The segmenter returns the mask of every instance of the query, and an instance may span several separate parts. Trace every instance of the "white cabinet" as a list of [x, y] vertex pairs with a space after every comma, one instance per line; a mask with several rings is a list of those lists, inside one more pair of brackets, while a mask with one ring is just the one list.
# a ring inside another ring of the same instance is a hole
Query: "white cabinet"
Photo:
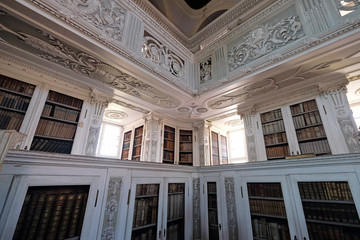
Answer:
[[245, 228], [247, 232], [242, 234], [248, 239], [300, 239], [327, 239], [331, 240], [342, 239], [354, 240], [359, 238], [360, 226], [360, 204], [360, 187], [358, 179], [354, 173], [331, 174], [318, 172], [320, 174], [282, 174], [270, 176], [265, 176], [243, 177], [241, 180], [244, 191], [245, 208], [246, 216]]
[[127, 222], [126, 239], [190, 239], [193, 232], [189, 230], [192, 226], [189, 220], [191, 216], [191, 212], [189, 188], [189, 180], [186, 178], [132, 178], [131, 192]]
[[259, 156], [260, 160], [265, 159], [272, 160], [279, 159], [283, 159], [289, 156], [296, 155], [328, 155], [334, 153], [328, 141], [329, 133], [329, 125], [325, 110], [321, 107], [322, 105], [320, 98], [316, 98], [302, 102], [293, 104], [262, 113], [260, 113], [260, 127], [258, 127], [258, 137], [263, 138], [263, 142], [266, 152], [266, 156]]

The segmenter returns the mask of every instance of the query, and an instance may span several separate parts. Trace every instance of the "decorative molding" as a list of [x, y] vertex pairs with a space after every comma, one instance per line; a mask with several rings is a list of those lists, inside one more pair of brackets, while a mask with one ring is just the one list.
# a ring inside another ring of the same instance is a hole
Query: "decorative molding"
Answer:
[[63, 7], [59, 12], [68, 19], [70, 19], [76, 22], [78, 20], [86, 26], [88, 26], [90, 29], [96, 27], [102, 34], [99, 36], [103, 39], [107, 41], [114, 41], [120, 42], [122, 38], [125, 19], [126, 10], [122, 7], [115, 1], [109, 0], [89, 0], [85, 1], [73, 0], [54, 0]]
[[113, 104], [114, 103], [119, 105], [130, 109], [141, 113], [146, 114], [150, 113], [150, 111], [148, 110], [143, 109], [143, 108], [132, 105], [120, 100], [113, 100]]
[[128, 116], [125, 112], [116, 110], [107, 110], [104, 112], [104, 116], [107, 118], [115, 120], [119, 120], [127, 118]]
[[297, 16], [292, 16], [285, 19], [283, 19], [271, 26], [268, 23], [264, 25], [260, 25], [253, 30], [231, 49], [228, 50], [228, 61], [230, 72], [242, 66], [277, 49], [284, 46], [289, 43], [297, 39], [302, 36], [301, 30], [302, 26]]
[[118, 90], [164, 108], [176, 108], [181, 102], [170, 95], [169, 95], [135, 78], [107, 64], [88, 54], [73, 48], [63, 43], [58, 39], [47, 33], [35, 29], [41, 36], [33, 36], [26, 33], [18, 32], [13, 31], [2, 24], [0, 24], [0, 30], [6, 31], [16, 36], [31, 47], [40, 51], [38, 56], [48, 61], [52, 62], [69, 69], [77, 73], [91, 78], [109, 85]]
[[144, 36], [143, 45], [141, 52], [144, 57], [150, 60], [158, 65], [165, 70], [169, 72], [176, 77], [183, 77], [185, 73], [184, 64], [184, 60], [171, 51], [168, 46], [166, 46], [161, 43], [156, 39], [148, 34], [150, 33], [145, 32], [146, 36]]
[[237, 111], [233, 112], [227, 113], [226, 114], [211, 118], [212, 119], [208, 119], [209, 122], [212, 122], [220, 120], [234, 116], [238, 115]]
[[145, 142], [144, 151], [144, 161], [157, 162], [158, 160], [157, 155], [158, 145], [160, 145], [160, 140], [159, 142], [160, 135], [160, 131], [163, 119], [162, 117], [152, 113], [145, 116], [144, 115], [145, 123], [145, 135], [144, 144]]
[[193, 239], [196, 240], [201, 240], [201, 217], [200, 198], [200, 178], [193, 178]]
[[211, 57], [208, 58], [202, 62], [200, 62], [200, 84], [202, 84], [212, 80], [212, 64]]
[[239, 119], [232, 119], [234, 120], [230, 120], [224, 123], [224, 125], [232, 127], [239, 127], [244, 125], [244, 124], [243, 120]]
[[243, 118], [244, 120], [245, 131], [247, 147], [248, 157], [249, 162], [252, 162], [257, 161], [256, 145], [255, 140], [255, 135], [253, 130], [252, 121], [252, 116], [250, 115], [248, 115]]
[[108, 184], [108, 190], [107, 194], [105, 212], [102, 230], [101, 239], [102, 240], [116, 239], [116, 235], [115, 233], [118, 213], [120, 201], [120, 197], [122, 182], [122, 178], [111, 177]]
[[227, 216], [228, 232], [229, 240], [237, 240], [238, 238], [238, 226], [237, 222], [236, 203], [235, 194], [234, 183], [234, 179], [231, 177], [227, 177], [229, 178], [225, 178], [225, 188], [226, 200]]
[[96, 155], [95, 154], [97, 144], [97, 140], [99, 136], [99, 133], [100, 127], [95, 128], [91, 126], [90, 125], [89, 132], [86, 145], [85, 155], [92, 156]]
[[177, 113], [178, 111], [179, 115], [184, 116], [190, 119], [190, 118], [194, 119], [195, 118], [199, 118], [201, 115], [202, 114], [207, 112], [208, 110], [208, 109], [202, 106], [199, 106], [194, 103], [191, 103], [191, 105], [185, 106], [183, 106], [177, 109]]

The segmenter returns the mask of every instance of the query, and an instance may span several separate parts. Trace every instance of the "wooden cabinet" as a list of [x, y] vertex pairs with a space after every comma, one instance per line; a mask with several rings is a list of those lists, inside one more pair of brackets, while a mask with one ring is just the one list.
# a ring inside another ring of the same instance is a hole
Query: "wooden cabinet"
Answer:
[[211, 150], [211, 156], [210, 165], [214, 165], [227, 164], [229, 163], [228, 155], [227, 138], [222, 132], [218, 131], [218, 129], [214, 129], [214, 131], [211, 131], [210, 137], [211, 136], [210, 142], [211, 140], [211, 147], [210, 152]]
[[0, 76], [0, 129], [14, 129], [19, 131], [21, 126], [35, 88], [35, 86], [27, 83], [23, 82], [1, 75]]
[[218, 217], [219, 219], [218, 210], [218, 201], [217, 186], [216, 182], [207, 182], [207, 204], [208, 224], [208, 231], [209, 239], [211, 239], [215, 240], [219, 239], [219, 224]]
[[218, 165], [220, 164], [219, 149], [219, 137], [218, 133], [211, 131], [211, 151], [212, 161], [212, 165]]
[[83, 101], [79, 99], [50, 90], [44, 107], [31, 145], [30, 150], [43, 151], [48, 152], [65, 153], [70, 154], [72, 149], [73, 142], [77, 128], [78, 121]]
[[222, 135], [220, 136], [221, 142], [221, 164], [228, 164], [228, 154], [227, 141], [227, 137]]

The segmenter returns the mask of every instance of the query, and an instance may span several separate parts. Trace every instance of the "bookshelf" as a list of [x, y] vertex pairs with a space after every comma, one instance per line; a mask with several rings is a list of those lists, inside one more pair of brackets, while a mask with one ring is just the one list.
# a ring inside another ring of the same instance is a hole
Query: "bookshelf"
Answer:
[[344, 181], [329, 181], [325, 182], [298, 182], [298, 186], [302, 204], [307, 227], [310, 239], [327, 239], [331, 240], [340, 239], [358, 239], [360, 230], [360, 221], [348, 182]]
[[318, 155], [331, 154], [330, 146], [329, 146], [318, 108], [315, 100], [308, 101], [289, 106], [290, 107], [292, 118], [296, 132], [296, 134], [299, 144], [301, 154], [313, 154]]
[[219, 239], [218, 222], [218, 217], [217, 198], [217, 189], [216, 182], [207, 182], [207, 189], [208, 209], [208, 221], [209, 239], [215, 239], [213, 240]]
[[290, 240], [290, 235], [285, 208], [285, 205], [282, 192], [281, 185], [280, 183], [247, 183], [251, 218], [253, 234], [253, 240], [268, 239], [279, 239]]
[[129, 132], [124, 133], [123, 141], [122, 152], [121, 159], [123, 159], [127, 160], [129, 156], [130, 145], [131, 141], [131, 137], [132, 131], [127, 131]]
[[174, 163], [174, 159], [175, 148], [174, 150], [175, 144], [175, 128], [173, 128], [169, 126], [164, 125], [164, 133], [163, 152], [163, 163], [175, 164]]
[[83, 101], [79, 99], [50, 90], [44, 107], [30, 148], [31, 150], [40, 151], [62, 153], [70, 154], [72, 147], [75, 135]]
[[84, 185], [82, 186], [55, 186], [29, 187], [20, 213], [13, 238], [13, 240], [30, 239], [67, 239], [69, 238], [80, 239], [81, 231], [84, 218], [89, 190], [89, 185]]
[[140, 161], [141, 150], [143, 135], [143, 126], [139, 126], [141, 127], [136, 128], [134, 132], [134, 142], [132, 156], [132, 160], [135, 161]]
[[219, 146], [218, 133], [211, 131], [211, 143], [212, 161], [212, 165], [218, 165], [220, 164], [219, 155]]
[[23, 121], [25, 114], [27, 110], [32, 96], [36, 86], [23, 82], [1, 75], [0, 76], [0, 129], [11, 130], [9, 129], [14, 129], [17, 131], [19, 131]]
[[159, 184], [136, 184], [135, 202], [133, 219], [132, 230], [132, 234], [131, 239], [133, 240], [152, 239], [156, 239], [157, 235], [157, 220], [158, 212], [159, 190]]
[[222, 136], [220, 136], [221, 142], [221, 164], [228, 164], [228, 157], [227, 142], [227, 138], [228, 137], [220, 135]]
[[192, 166], [193, 164], [193, 141], [192, 130], [181, 130], [180, 128], [179, 137], [180, 138], [179, 145], [180, 145], [179, 150], [179, 165], [188, 165]]
[[260, 114], [260, 116], [265, 145], [267, 158], [268, 160], [283, 159], [289, 155], [289, 146], [287, 140], [287, 136], [285, 130], [284, 121], [282, 115], [281, 109], [277, 109], [271, 111]]
[[185, 220], [184, 216], [185, 202], [185, 183], [168, 183], [168, 197], [167, 218], [167, 222], [166, 239], [173, 239], [184, 240], [184, 232]]

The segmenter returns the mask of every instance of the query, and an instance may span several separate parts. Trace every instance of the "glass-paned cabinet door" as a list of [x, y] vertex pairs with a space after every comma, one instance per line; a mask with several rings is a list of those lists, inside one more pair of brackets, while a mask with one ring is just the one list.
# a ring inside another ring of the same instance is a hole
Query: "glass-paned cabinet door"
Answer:
[[360, 239], [360, 227], [359, 212], [355, 206], [359, 206], [359, 184], [355, 176], [345, 174], [344, 176], [337, 175], [333, 176], [318, 176], [305, 179], [303, 176], [293, 176], [293, 187], [295, 187], [296, 202], [299, 206], [297, 208], [299, 216], [303, 220], [301, 225], [303, 237], [308, 239], [327, 240], [334, 240], [338, 239], [347, 240], [353, 240]]
[[157, 239], [161, 233], [161, 219], [160, 215], [162, 211], [162, 202], [163, 201], [159, 200], [162, 194], [162, 179], [136, 179], [132, 184], [131, 190], [130, 205], [129, 203], [130, 209], [128, 219], [127, 228], [126, 239], [138, 240], [147, 239]]
[[206, 191], [205, 193], [207, 206], [206, 207], [207, 230], [206, 231], [207, 235], [207, 239], [212, 240], [219, 240], [223, 239], [222, 236], [222, 228], [220, 200], [220, 189], [219, 182], [217, 178], [208, 178], [205, 183], [205, 187]]
[[249, 214], [247, 224], [248, 234], [248, 239], [261, 240], [266, 239], [271, 240], [275, 239], [288, 240], [293, 239], [292, 235], [296, 235], [296, 231], [294, 217], [291, 205], [290, 195], [288, 189], [285, 179], [286, 178], [270, 176], [266, 177], [247, 178], [243, 184], [243, 187], [245, 187], [244, 196], [248, 201], [248, 205], [245, 207]]

